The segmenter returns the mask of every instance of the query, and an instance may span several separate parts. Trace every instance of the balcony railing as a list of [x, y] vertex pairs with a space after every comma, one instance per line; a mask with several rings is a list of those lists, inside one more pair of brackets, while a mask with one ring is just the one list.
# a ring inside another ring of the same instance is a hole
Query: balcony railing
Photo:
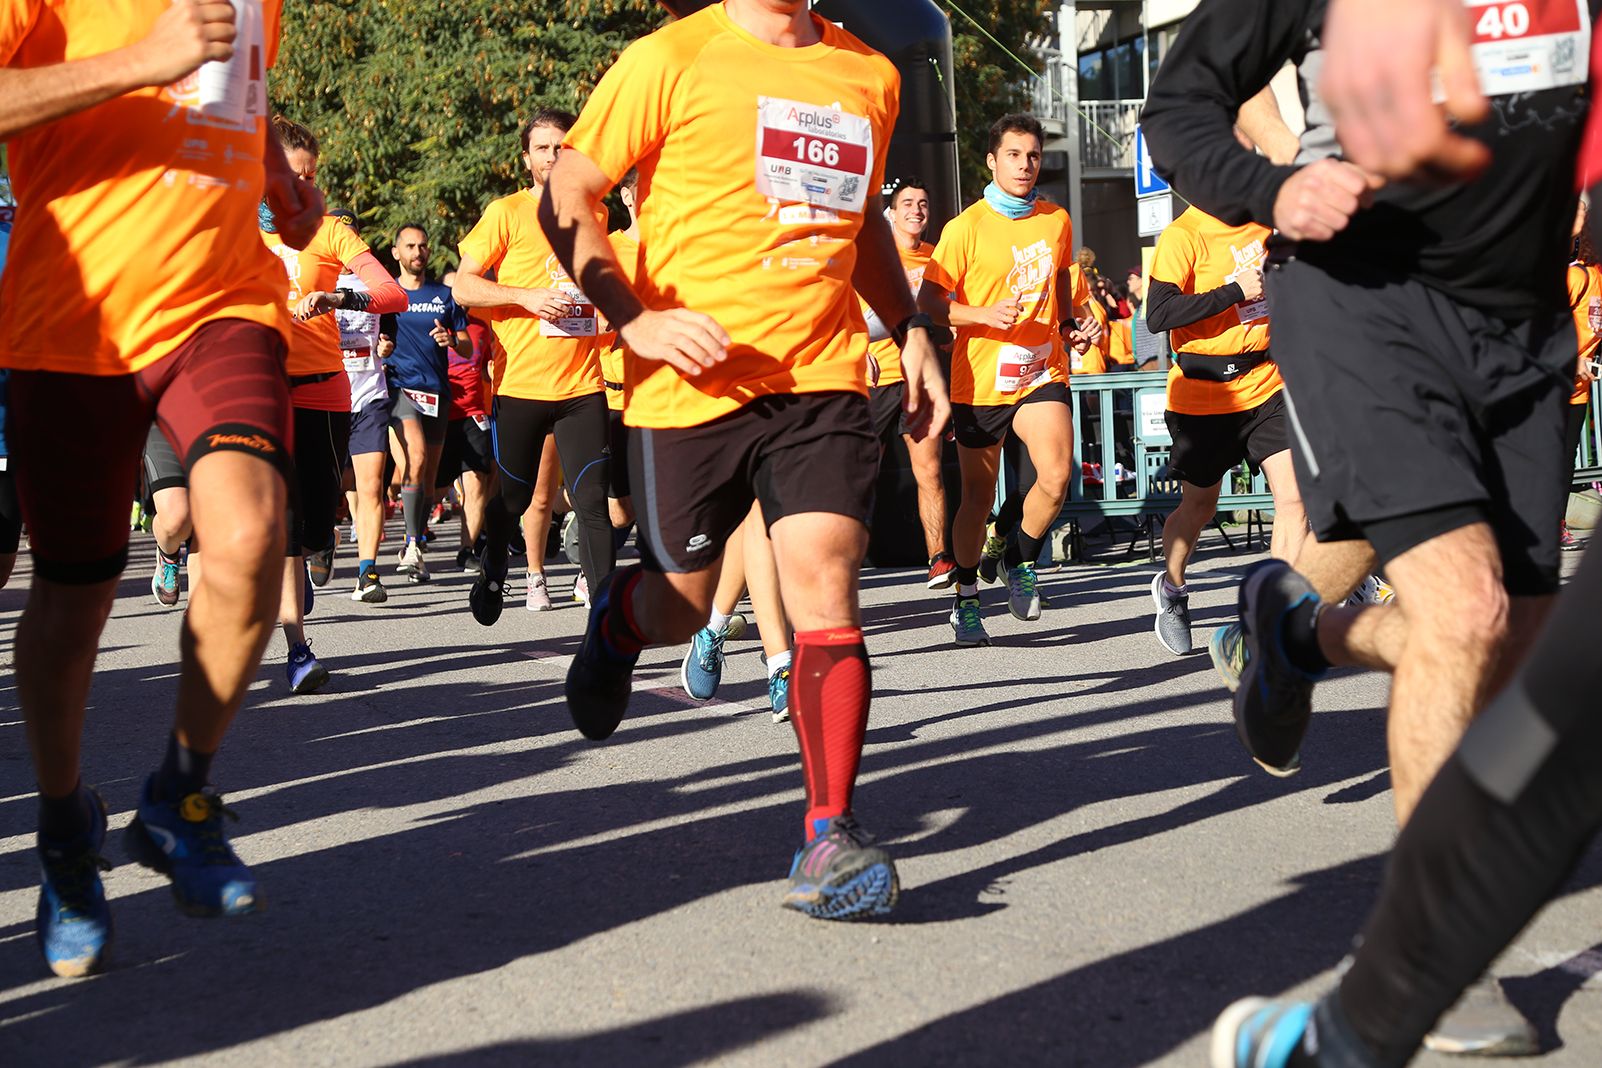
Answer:
[[1065, 68], [1060, 52], [1054, 49], [1037, 46], [1034, 50], [1044, 59], [1041, 77], [1028, 79], [1032, 95], [1032, 112], [1054, 134], [1060, 135], [1071, 129], [1070, 115], [1063, 83]]
[[1133, 170], [1135, 131], [1144, 102], [1140, 99], [1079, 101], [1084, 117], [1079, 121], [1082, 164], [1087, 171], [1099, 169]]

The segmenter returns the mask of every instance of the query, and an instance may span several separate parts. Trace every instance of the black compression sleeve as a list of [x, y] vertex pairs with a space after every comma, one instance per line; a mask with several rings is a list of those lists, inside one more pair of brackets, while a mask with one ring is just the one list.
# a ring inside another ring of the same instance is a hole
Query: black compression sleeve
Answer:
[[1245, 300], [1240, 284], [1233, 282], [1206, 292], [1195, 294], [1185, 294], [1173, 283], [1152, 279], [1148, 288], [1145, 308], [1148, 327], [1153, 331], [1164, 332], [1205, 320]]
[[1286, 62], [1296, 57], [1310, 30], [1322, 24], [1323, 0], [1204, 0], [1187, 19], [1151, 85], [1141, 123], [1156, 168], [1186, 200], [1232, 226], [1253, 220], [1272, 227], [1274, 201], [1279, 188], [1296, 168], [1277, 165], [1238, 144], [1232, 130], [1240, 106], [1263, 88]]
[[343, 310], [359, 312], [365, 312], [370, 304], [371, 300], [370, 294], [364, 291], [358, 291], [346, 289], [341, 289], [337, 291], [342, 297], [341, 306]]

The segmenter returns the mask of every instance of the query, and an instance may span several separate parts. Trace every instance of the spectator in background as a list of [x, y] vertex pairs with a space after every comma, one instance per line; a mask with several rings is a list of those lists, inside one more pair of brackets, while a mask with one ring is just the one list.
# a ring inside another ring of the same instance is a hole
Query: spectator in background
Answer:
[[1127, 302], [1131, 310], [1131, 316], [1140, 309], [1144, 301], [1144, 274], [1141, 268], [1135, 267], [1127, 272], [1126, 281]]

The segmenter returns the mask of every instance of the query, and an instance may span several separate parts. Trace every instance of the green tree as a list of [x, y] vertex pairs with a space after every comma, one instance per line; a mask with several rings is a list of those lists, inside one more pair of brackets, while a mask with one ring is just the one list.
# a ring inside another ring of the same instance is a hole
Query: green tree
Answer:
[[1029, 108], [1031, 73], [1042, 70], [1041, 56], [1029, 43], [1051, 33], [1050, 15], [1059, 6], [1052, 0], [935, 0], [950, 16], [953, 34], [954, 91], [956, 100], [958, 158], [962, 191], [966, 200], [976, 200], [991, 179], [986, 163], [989, 126], [1000, 115]]
[[526, 183], [516, 142], [522, 118], [543, 105], [578, 111], [592, 88], [625, 45], [659, 26], [667, 16], [656, 0], [463, 0], [446, 4], [422, 0], [285, 0], [281, 49], [270, 82], [274, 108], [312, 128], [323, 144], [318, 179], [330, 202], [356, 211], [376, 248], [402, 223], [418, 219], [428, 225], [444, 258], [454, 261], [456, 243], [477, 220], [485, 203]]

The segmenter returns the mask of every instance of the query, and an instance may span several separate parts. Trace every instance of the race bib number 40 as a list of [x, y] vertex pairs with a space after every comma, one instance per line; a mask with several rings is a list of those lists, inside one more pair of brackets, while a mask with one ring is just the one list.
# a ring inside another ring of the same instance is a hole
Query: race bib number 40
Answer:
[[874, 150], [872, 125], [865, 117], [849, 114], [836, 107], [822, 107], [779, 98], [759, 96], [756, 136], [756, 187], [763, 196], [781, 201], [800, 202], [846, 212], [862, 213], [866, 202]]
[[1591, 25], [1586, 0], [1467, 0], [1473, 35], [1473, 56], [1482, 92], [1489, 96], [1538, 91], [1581, 84], [1586, 80], [1590, 49]]

